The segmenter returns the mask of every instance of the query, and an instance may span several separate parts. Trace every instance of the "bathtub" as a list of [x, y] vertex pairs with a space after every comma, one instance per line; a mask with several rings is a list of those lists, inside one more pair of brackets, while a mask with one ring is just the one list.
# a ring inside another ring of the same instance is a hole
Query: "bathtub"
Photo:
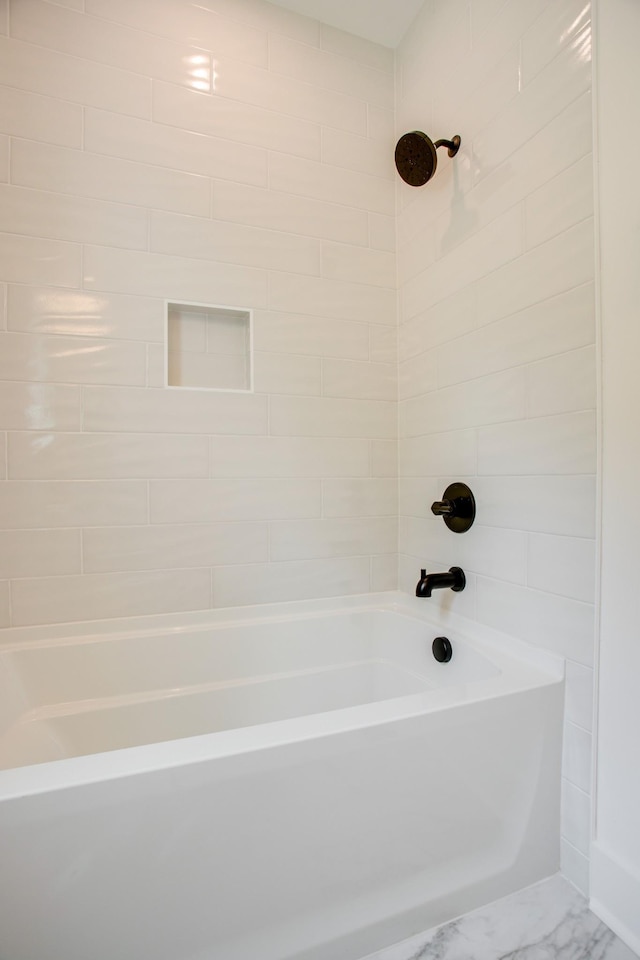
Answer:
[[[558, 868], [562, 674], [555, 660], [532, 659], [517, 643], [457, 620], [429, 621], [435, 604], [393, 594], [81, 624], [3, 630], [0, 647], [0, 960], [353, 960], [556, 872]], [[438, 663], [431, 653], [432, 639], [445, 631], [454, 649], [450, 663]]]

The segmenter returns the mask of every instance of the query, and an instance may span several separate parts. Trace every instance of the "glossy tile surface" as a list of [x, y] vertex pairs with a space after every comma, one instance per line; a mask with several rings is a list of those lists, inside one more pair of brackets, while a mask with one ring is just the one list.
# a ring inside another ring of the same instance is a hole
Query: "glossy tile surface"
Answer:
[[362, 960], [484, 960], [637, 960], [636, 955], [590, 912], [583, 896], [559, 876], [550, 879], [404, 942], [372, 954]]
[[53, 146], [44, 145], [16, 139], [12, 156], [12, 182], [18, 185], [66, 194], [133, 204], [138, 206], [164, 209], [196, 215], [206, 215], [209, 208], [210, 184], [206, 178], [192, 174], [167, 170], [163, 167], [133, 163], [129, 161]]
[[81, 104], [119, 112], [127, 116], [151, 118], [151, 79], [76, 56], [67, 55], [56, 51], [14, 39], [0, 38], [0, 82], [19, 89]]
[[[452, 609], [567, 658], [567, 671], [562, 862], [568, 876], [585, 891], [588, 883], [588, 815], [591, 787], [590, 752], [594, 645], [595, 553], [596, 392], [592, 122], [591, 101], [591, 6], [583, 0], [434, 1], [424, 6], [397, 52], [396, 135], [413, 128], [418, 110], [433, 131], [459, 132], [463, 146], [452, 161], [443, 154], [435, 175], [423, 191], [398, 184], [397, 265], [400, 296], [399, 338], [399, 572], [401, 588], [409, 590], [425, 563], [437, 571], [459, 562], [472, 578], [472, 587], [452, 598]], [[463, 478], [471, 485], [478, 507], [477, 522], [460, 544], [447, 538], [441, 522], [429, 514], [429, 498], [440, 499], [447, 482]], [[465, 50], [454, 71], [447, 70], [446, 49]]]
[[14, 136], [43, 141], [70, 147], [80, 147], [82, 143], [82, 108], [78, 105], [4, 85], [0, 90], [0, 129], [4, 133]]

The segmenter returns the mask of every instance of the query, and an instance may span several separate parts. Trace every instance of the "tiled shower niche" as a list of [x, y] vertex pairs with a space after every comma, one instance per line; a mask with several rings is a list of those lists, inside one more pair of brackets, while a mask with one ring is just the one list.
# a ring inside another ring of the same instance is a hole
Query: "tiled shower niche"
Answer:
[[167, 302], [165, 386], [189, 389], [250, 392], [253, 388], [252, 359], [252, 318], [250, 309], [186, 302]]

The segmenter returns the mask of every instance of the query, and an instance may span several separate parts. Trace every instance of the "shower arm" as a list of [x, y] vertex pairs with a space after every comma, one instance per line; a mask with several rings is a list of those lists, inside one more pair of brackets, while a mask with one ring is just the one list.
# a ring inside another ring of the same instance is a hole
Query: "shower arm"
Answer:
[[435, 148], [443, 147], [447, 148], [449, 157], [454, 157], [458, 152], [461, 142], [460, 136], [456, 135], [451, 140], [443, 139], [437, 140], [434, 144]]

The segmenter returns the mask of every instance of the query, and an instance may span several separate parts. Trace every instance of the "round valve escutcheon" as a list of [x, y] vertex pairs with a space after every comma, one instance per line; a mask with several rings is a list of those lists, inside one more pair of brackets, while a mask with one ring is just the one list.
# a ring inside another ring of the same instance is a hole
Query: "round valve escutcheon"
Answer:
[[444, 492], [442, 501], [434, 501], [431, 507], [432, 513], [437, 516], [442, 516], [447, 527], [454, 532], [459, 533], [465, 532], [473, 525], [476, 510], [474, 497], [468, 485], [462, 482], [456, 482], [449, 485]]

